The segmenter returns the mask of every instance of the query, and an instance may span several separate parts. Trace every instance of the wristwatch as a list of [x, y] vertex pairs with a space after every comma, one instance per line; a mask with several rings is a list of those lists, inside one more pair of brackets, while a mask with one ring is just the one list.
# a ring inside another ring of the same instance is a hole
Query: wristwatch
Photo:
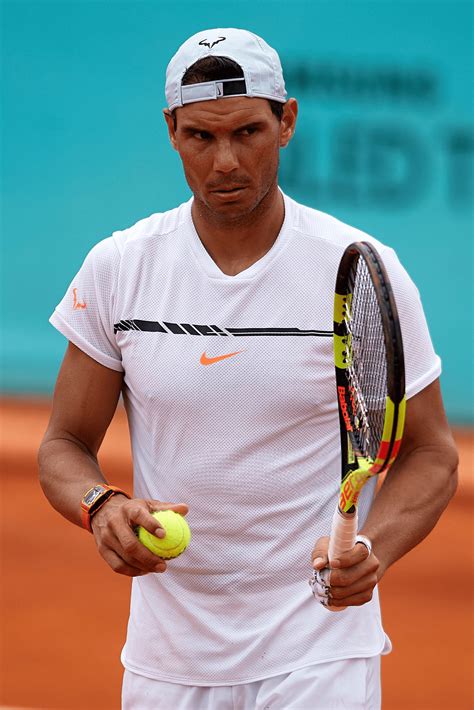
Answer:
[[81, 501], [82, 517], [82, 523], [84, 528], [91, 532], [92, 532], [91, 521], [93, 516], [107, 501], [111, 497], [116, 494], [121, 494], [129, 498], [131, 497], [120, 488], [106, 484], [97, 484], [86, 492]]

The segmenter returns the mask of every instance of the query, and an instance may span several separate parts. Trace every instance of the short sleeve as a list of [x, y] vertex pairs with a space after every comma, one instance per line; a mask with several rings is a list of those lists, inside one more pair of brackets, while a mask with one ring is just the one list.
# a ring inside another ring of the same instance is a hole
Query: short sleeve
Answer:
[[408, 399], [421, 391], [441, 375], [441, 361], [434, 349], [418, 289], [400, 262], [393, 249], [387, 248], [381, 254], [391, 282], [397, 306], [402, 334], [404, 349], [406, 385], [406, 394]]
[[74, 278], [61, 302], [59, 303], [50, 319], [50, 323], [70, 341], [88, 355], [104, 366], [117, 371], [123, 371], [121, 353], [116, 341], [113, 325], [115, 291], [120, 265], [120, 254], [112, 236], [98, 243], [88, 254], [80, 270]]

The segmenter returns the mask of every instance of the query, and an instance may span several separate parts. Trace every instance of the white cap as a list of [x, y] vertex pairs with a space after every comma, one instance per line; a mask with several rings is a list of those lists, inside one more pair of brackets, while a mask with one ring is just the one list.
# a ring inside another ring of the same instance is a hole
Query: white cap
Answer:
[[[220, 28], [201, 31], [189, 38], [178, 50], [167, 67], [165, 91], [168, 108], [172, 110], [189, 103], [227, 97], [244, 96], [274, 100], [282, 103], [286, 102], [286, 93], [281, 64], [277, 53], [261, 38], [246, 30], [231, 28]], [[243, 70], [244, 78], [220, 80], [182, 86], [181, 82], [185, 73], [197, 60], [208, 56], [222, 56], [234, 60]]]

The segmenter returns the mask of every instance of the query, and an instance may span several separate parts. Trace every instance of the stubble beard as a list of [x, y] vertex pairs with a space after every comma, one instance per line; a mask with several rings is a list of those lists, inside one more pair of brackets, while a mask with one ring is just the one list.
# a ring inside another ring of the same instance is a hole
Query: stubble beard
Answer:
[[216, 209], [201, 197], [200, 193], [194, 191], [192, 185], [188, 182], [194, 197], [195, 206], [199, 213], [202, 219], [221, 228], [228, 227], [233, 229], [241, 227], [248, 227], [262, 216], [269, 208], [271, 204], [273, 196], [278, 187], [278, 180], [279, 158], [276, 167], [268, 182], [250, 205], [238, 211], [238, 206], [235, 206], [236, 211], [232, 213], [232, 205], [225, 206], [221, 209]]

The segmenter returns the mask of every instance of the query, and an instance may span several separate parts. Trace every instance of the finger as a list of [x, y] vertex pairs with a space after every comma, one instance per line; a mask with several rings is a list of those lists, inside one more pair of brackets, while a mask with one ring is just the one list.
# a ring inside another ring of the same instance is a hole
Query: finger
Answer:
[[372, 593], [377, 583], [377, 576], [373, 573], [369, 573], [369, 574], [357, 580], [352, 584], [348, 586], [339, 586], [333, 582], [331, 585], [330, 592], [332, 598], [339, 600], [351, 598], [362, 593]]
[[164, 565], [164, 569], [166, 569], [166, 564], [163, 559], [154, 554], [140, 542], [135, 534], [127, 524], [115, 530], [115, 534], [117, 539], [118, 548], [114, 548], [117, 553], [125, 562], [131, 566], [140, 568], [148, 572], [155, 571], [164, 571], [160, 568]]
[[362, 544], [356, 544], [351, 550], [341, 553], [331, 561], [331, 567], [337, 569], [351, 567], [365, 560], [369, 557], [369, 552], [366, 546]]
[[189, 510], [187, 505], [183, 503], [174, 504], [175, 503], [152, 500], [145, 500], [149, 513], [146, 517], [141, 516], [141, 521], [137, 522], [149, 532], [160, 538], [165, 537], [165, 531], [158, 521], [153, 517], [152, 513], [167, 510], [171, 510], [185, 517]]
[[354, 584], [359, 580], [369, 575], [376, 574], [379, 567], [379, 560], [372, 554], [370, 557], [365, 559], [361, 562], [350, 567], [338, 568], [334, 569], [332, 566], [331, 584], [336, 587], [348, 587]]
[[[100, 554], [106, 559], [110, 550], [113, 554], [111, 558], [111, 567], [118, 572], [134, 576], [151, 572], [163, 572], [166, 568], [166, 563], [160, 558], [155, 555], [140, 543], [134, 531], [134, 523], [147, 522], [146, 518], [150, 518], [153, 524], [152, 529], [154, 533], [158, 524], [145, 507], [145, 501], [133, 499], [110, 511], [107, 519], [99, 519], [94, 526], [94, 535]], [[158, 531], [164, 536], [164, 532], [160, 526]], [[124, 564], [127, 569], [123, 573], [122, 569]]]
[[373, 594], [373, 590], [366, 590], [363, 592], [341, 599], [337, 599], [333, 597], [331, 587], [330, 603], [329, 601], [330, 606], [339, 607], [343, 608], [349, 606], [360, 606], [368, 602], [372, 599]]
[[[116, 573], [131, 577], [142, 576], [149, 573], [152, 570], [140, 568], [128, 563], [118, 554], [113, 550], [109, 548], [100, 551], [103, 558], [107, 563]], [[166, 568], [165, 564], [156, 567], [155, 572], [164, 572]]]
[[317, 570], [321, 570], [328, 565], [328, 553], [329, 537], [324, 537], [319, 539], [318, 539], [312, 552], [312, 556], [311, 556], [313, 568]]
[[313, 595], [323, 603], [324, 600], [328, 601], [330, 589], [330, 572], [329, 568], [325, 568], [321, 570], [314, 571], [309, 581]]
[[326, 556], [319, 556], [314, 559], [313, 560], [312, 564], [314, 569], [319, 571], [323, 569], [328, 566], [329, 562], [328, 557]]
[[[156, 508], [147, 509], [143, 506], [127, 509], [128, 523], [131, 528], [139, 526], [144, 528], [149, 532], [157, 537], [162, 538], [165, 536], [165, 531], [160, 524], [152, 514], [152, 512], [156, 510]], [[147, 505], [151, 502], [150, 501], [146, 501]]]

